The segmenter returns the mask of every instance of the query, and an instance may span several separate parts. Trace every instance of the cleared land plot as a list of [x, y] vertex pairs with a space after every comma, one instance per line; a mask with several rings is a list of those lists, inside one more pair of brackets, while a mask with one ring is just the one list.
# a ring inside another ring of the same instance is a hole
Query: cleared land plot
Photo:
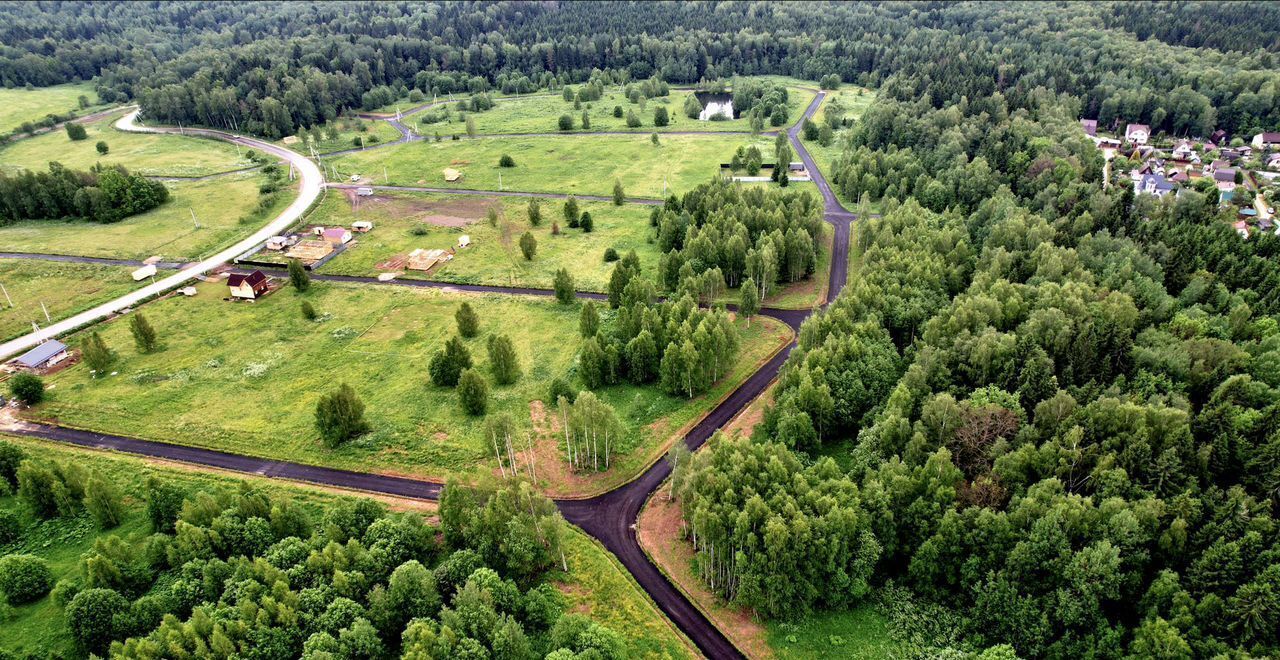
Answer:
[[[159, 254], [169, 260], [191, 260], [210, 253], [252, 230], [292, 200], [294, 192], [287, 189], [278, 192], [268, 207], [260, 207], [259, 185], [265, 178], [261, 175], [252, 172], [198, 181], [168, 181], [171, 199], [156, 209], [112, 224], [98, 224], [85, 222], [29, 221], [0, 227], [0, 244], [8, 251], [49, 253], [137, 260]], [[193, 211], [199, 224], [198, 229], [192, 219]]]
[[[357, 242], [321, 269], [324, 273], [368, 275], [399, 270], [406, 277], [458, 283], [552, 288], [555, 273], [561, 268], [569, 269], [578, 290], [605, 291], [614, 264], [603, 262], [604, 249], [612, 246], [621, 256], [634, 249], [640, 258], [643, 272], [654, 273], [659, 255], [655, 244], [650, 243], [649, 207], [631, 204], [619, 206], [601, 202], [578, 202], [581, 209], [592, 214], [594, 229], [590, 234], [566, 227], [561, 200], [540, 200], [543, 222], [534, 228], [528, 222], [528, 199], [377, 191], [374, 196], [358, 197], [351, 190], [331, 191], [309, 219], [313, 224], [350, 226], [357, 220], [372, 221], [375, 230], [357, 235]], [[427, 272], [397, 268], [394, 260], [416, 249], [443, 249], [456, 248], [455, 258]], [[526, 230], [537, 238], [537, 253], [532, 262], [523, 258], [518, 241]], [[501, 213], [497, 227], [489, 224], [485, 217], [490, 207]], [[456, 249], [460, 236], [470, 236], [470, 248]], [[553, 220], [560, 224], [560, 235], [550, 233]]]
[[[558, 121], [561, 116], [567, 114], [573, 118], [574, 130], [562, 132], [623, 131], [640, 133], [682, 131], [715, 132], [750, 132], [750, 122], [745, 118], [722, 121], [701, 121], [684, 115], [684, 104], [693, 91], [672, 89], [668, 96], [647, 99], [643, 107], [626, 99], [619, 87], [609, 88], [600, 100], [582, 103], [576, 110], [573, 101], [564, 101], [559, 93], [552, 95], [540, 94], [517, 99], [496, 99], [494, 108], [483, 112], [467, 113], [474, 118], [477, 134], [488, 135], [523, 133], [559, 133]], [[411, 121], [418, 132], [428, 136], [438, 133], [446, 138], [454, 134], [466, 135], [465, 123], [453, 103], [439, 108], [429, 109], [405, 119], [407, 125]], [[788, 91], [788, 124], [797, 121], [814, 97], [814, 92], [791, 87]], [[670, 124], [662, 127], [654, 126], [654, 114], [657, 107], [666, 107]], [[628, 127], [625, 114], [634, 112], [642, 124], [638, 127]], [[447, 119], [429, 124], [420, 123], [424, 117], [441, 117], [447, 115]], [[590, 128], [583, 128], [581, 118], [584, 110], [590, 118]], [[623, 117], [614, 117], [614, 107], [622, 107]], [[779, 130], [768, 124], [764, 130]], [[447, 114], [441, 108], [448, 108]]]
[[[360, 174], [364, 180], [379, 184], [441, 187], [462, 189], [611, 195], [615, 180], [620, 180], [628, 197], [664, 198], [664, 175], [666, 180], [666, 194], [682, 193], [718, 175], [720, 162], [728, 162], [737, 148], [756, 142], [762, 150], [771, 148], [772, 138], [708, 135], [704, 136], [662, 135], [659, 146], [651, 144], [649, 136], [572, 136], [495, 138], [413, 142], [344, 155], [328, 161], [340, 180], [347, 181], [352, 174]], [[464, 175], [459, 181], [447, 183], [442, 172], [446, 168], [456, 169]], [[504, 153], [514, 159], [516, 167], [502, 168], [497, 164]]]
[[79, 97], [83, 95], [89, 98], [91, 103], [96, 104], [97, 97], [90, 83], [73, 83], [29, 90], [23, 89], [0, 89], [0, 134], [18, 129], [23, 122], [40, 120], [51, 114], [62, 114], [80, 110]]
[[[142, 495], [143, 483], [152, 475], [191, 491], [233, 490], [244, 480], [273, 497], [284, 497], [319, 520], [324, 509], [349, 496], [338, 491], [321, 490], [271, 479], [206, 472], [124, 456], [66, 448], [49, 443], [0, 435], [0, 439], [20, 445], [30, 454], [66, 463], [74, 462], [89, 471], [103, 474], [123, 491], [128, 512], [119, 528], [101, 533], [88, 515], [41, 521], [32, 519], [27, 506], [15, 496], [0, 497], [0, 510], [15, 511], [24, 527], [24, 540], [0, 548], [0, 553], [18, 552], [33, 554], [48, 561], [55, 580], [83, 578], [82, 555], [90, 550], [98, 537], [117, 533], [142, 553], [151, 532]], [[626, 643], [627, 657], [684, 658], [693, 656], [686, 643], [634, 581], [604, 549], [573, 527], [563, 540], [569, 572], [553, 574], [552, 581], [566, 597], [568, 611], [582, 613], [620, 633]], [[28, 651], [42, 657], [78, 657], [63, 610], [47, 596], [30, 604], [14, 607], [0, 630], [0, 649], [20, 654]], [[389, 501], [391, 510], [433, 510], [428, 502]]]
[[125, 293], [139, 286], [130, 277], [131, 268], [99, 265], [0, 259], [0, 283], [7, 295], [0, 293], [0, 341], [31, 332], [33, 320], [42, 327], [48, 323], [44, 309], [48, 310], [49, 318], [56, 321]]
[[[122, 165], [134, 173], [150, 176], [196, 177], [249, 167], [254, 164], [238, 152], [235, 146], [213, 140], [182, 136], [120, 132], [112, 127], [118, 116], [113, 116], [85, 126], [88, 134], [87, 140], [71, 141], [64, 130], [54, 131], [14, 142], [0, 149], [0, 169], [12, 171], [18, 169], [45, 170], [52, 160], [72, 169], [86, 170], [98, 163], [106, 165]], [[99, 154], [95, 146], [98, 141], [108, 142], [109, 154]]]
[[[313, 146], [318, 153], [324, 154], [356, 148], [371, 147], [384, 143], [397, 141], [401, 136], [398, 130], [385, 121], [343, 117], [332, 122], [339, 131], [338, 139], [322, 139], [318, 142], [303, 143], [299, 138], [277, 141], [279, 145], [306, 155], [311, 153], [309, 146]], [[363, 143], [359, 142], [356, 138], [363, 138]]]
[[[436, 478], [496, 472], [481, 419], [463, 414], [456, 391], [429, 383], [428, 360], [455, 332], [454, 312], [463, 300], [471, 302], [481, 321], [481, 336], [466, 341], [476, 367], [488, 374], [485, 336], [496, 331], [511, 335], [524, 374], [514, 385], [490, 388], [490, 413], [510, 411], [521, 428], [519, 439], [531, 425], [531, 402], [543, 398], [552, 377], [572, 377], [578, 346], [578, 305], [562, 306], [550, 300], [500, 295], [464, 295], [394, 286], [317, 284], [303, 297], [287, 289], [255, 303], [224, 303], [225, 283], [202, 284], [197, 298], [170, 298], [145, 307], [146, 315], [160, 335], [161, 351], [137, 354], [125, 318], [98, 327], [107, 343], [121, 353], [116, 376], [92, 382], [86, 368], [71, 368], [51, 378], [50, 398], [34, 414], [73, 426], [301, 462]], [[647, 464], [651, 450], [701, 414], [775, 348], [777, 326], [756, 321], [745, 335], [738, 369], [708, 394], [691, 401], [664, 395], [655, 387], [614, 386], [600, 391], [630, 429], [612, 472], [622, 478]], [[317, 399], [343, 381], [352, 385], [365, 402], [372, 432], [335, 450], [324, 449], [313, 424]], [[304, 320], [298, 310], [301, 300], [309, 300], [321, 314], [320, 322]], [[538, 477], [545, 482], [547, 469], [564, 460], [556, 454], [539, 460]]]

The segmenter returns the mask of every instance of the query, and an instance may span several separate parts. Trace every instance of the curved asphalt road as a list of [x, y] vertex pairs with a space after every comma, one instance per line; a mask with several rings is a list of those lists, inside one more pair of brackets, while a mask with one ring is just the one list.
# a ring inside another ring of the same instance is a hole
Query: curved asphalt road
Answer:
[[178, 133], [219, 139], [261, 150], [290, 161], [301, 174], [300, 195], [279, 216], [251, 235], [210, 257], [173, 274], [118, 298], [0, 345], [0, 359], [22, 352], [46, 340], [108, 317], [123, 309], [144, 301], [151, 297], [178, 286], [229, 261], [272, 236], [282, 232], [297, 221], [319, 196], [324, 184], [323, 175], [317, 165], [299, 154], [265, 142], [208, 129], [181, 129], [144, 127], [134, 123], [140, 110], [134, 109], [116, 122], [116, 128], [125, 131], [159, 133]]
[[[565, 519], [596, 538], [615, 555], [662, 610], [709, 658], [740, 658], [743, 654], [652, 564], [637, 542], [634, 526], [641, 506], [672, 471], [664, 458], [659, 460], [636, 479], [608, 493], [587, 499], [556, 501]], [[24, 422], [17, 422], [9, 432], [93, 448], [107, 449], [237, 471], [407, 497], [434, 499], [439, 495], [441, 484], [418, 480], [326, 468]], [[836, 228], [829, 282], [829, 299], [834, 299], [847, 281], [849, 228], [854, 216], [839, 203], [814, 161], [798, 139], [799, 122], [787, 132], [818, 186], [824, 201], [824, 219]], [[694, 450], [768, 387], [794, 347], [794, 343], [779, 352], [701, 420], [682, 440]], [[545, 290], [444, 284], [406, 279], [396, 284], [533, 295], [549, 295]], [[795, 329], [811, 311], [764, 310], [765, 314], [779, 318]], [[819, 92], [802, 117], [813, 115], [826, 93]], [[366, 282], [371, 279], [316, 275], [317, 279]], [[593, 298], [600, 294], [579, 294]]]

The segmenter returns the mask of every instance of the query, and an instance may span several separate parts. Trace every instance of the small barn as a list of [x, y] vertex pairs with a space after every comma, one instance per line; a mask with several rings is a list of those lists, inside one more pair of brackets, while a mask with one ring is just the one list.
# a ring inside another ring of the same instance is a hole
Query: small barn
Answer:
[[276, 235], [271, 237], [266, 241], [265, 248], [271, 250], [283, 250], [288, 244], [288, 237]]
[[442, 173], [445, 181], [450, 183], [459, 181], [462, 177], [462, 172], [452, 168], [444, 168]]
[[46, 368], [57, 364], [69, 356], [68, 347], [60, 341], [51, 339], [35, 347], [14, 360], [14, 364], [21, 369], [34, 370]]
[[468, 248], [471, 244], [471, 236], [464, 234], [459, 237], [458, 242], [458, 248]]
[[140, 281], [155, 275], [157, 272], [157, 268], [153, 263], [142, 267], [132, 272], [131, 276], [134, 281]]
[[370, 231], [374, 228], [374, 224], [369, 221], [355, 221], [352, 225], [352, 229], [358, 233], [366, 233]]
[[340, 227], [334, 227], [323, 230], [322, 237], [331, 244], [336, 246], [346, 244], [352, 240], [352, 233], [347, 229]]
[[246, 299], [252, 300], [265, 293], [268, 289], [268, 278], [263, 272], [256, 270], [248, 274], [232, 273], [227, 281], [230, 293], [233, 298]]

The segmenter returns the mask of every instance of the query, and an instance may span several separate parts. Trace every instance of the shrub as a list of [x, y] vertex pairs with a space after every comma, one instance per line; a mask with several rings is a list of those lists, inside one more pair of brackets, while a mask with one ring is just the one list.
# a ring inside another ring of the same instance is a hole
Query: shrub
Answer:
[[109, 146], [107, 142], [103, 141], [98, 141], [95, 146], [97, 152], [101, 155], [105, 155], [109, 153]]
[[288, 260], [288, 271], [290, 282], [297, 292], [304, 292], [310, 287], [310, 278], [302, 263], [297, 258]]
[[616, 118], [622, 118], [624, 113], [623, 112], [623, 108], [619, 105], [615, 105], [613, 109], [613, 116]]
[[457, 385], [462, 371], [472, 366], [471, 356], [459, 337], [453, 337], [446, 343], [445, 347], [434, 355], [428, 365], [428, 372], [433, 383], [439, 386], [450, 387]]
[[84, 590], [73, 598], [66, 608], [66, 616], [73, 636], [84, 650], [95, 654], [105, 650], [117, 633], [115, 625], [116, 614], [129, 610], [129, 602], [115, 590], [102, 588]]
[[499, 166], [505, 168], [511, 168], [516, 166], [515, 162], [513, 158], [507, 154], [503, 154], [499, 160]]
[[96, 474], [86, 483], [84, 501], [85, 507], [93, 517], [101, 529], [111, 529], [119, 525], [124, 516], [123, 495], [117, 486], [112, 482]]
[[457, 386], [461, 404], [464, 411], [470, 415], [477, 416], [482, 415], [486, 412], [488, 400], [488, 386], [483, 376], [476, 369], [467, 369], [462, 373]]
[[560, 397], [565, 397], [571, 404], [575, 398], [575, 392], [564, 379], [558, 377], [553, 379], [549, 387], [548, 398], [548, 404], [553, 405], [557, 403]]
[[531, 261], [536, 254], [537, 244], [536, 239], [531, 232], [526, 231], [520, 238], [519, 243], [524, 258]]
[[45, 560], [31, 555], [15, 554], [0, 558], [0, 593], [4, 594], [10, 604], [25, 604], [41, 598], [49, 592], [53, 584], [52, 574]]
[[463, 338], [471, 338], [479, 335], [479, 321], [478, 316], [468, 302], [464, 301], [456, 311], [455, 316], [458, 332]]
[[616, 249], [611, 246], [604, 251], [603, 258], [604, 263], [610, 263], [618, 261], [620, 257]]
[[43, 400], [44, 392], [43, 380], [34, 374], [26, 373], [21, 373], [14, 376], [9, 383], [9, 390], [13, 397], [24, 404], [29, 406], [37, 404]]
[[15, 541], [21, 537], [22, 529], [22, 525], [20, 520], [15, 512], [10, 510], [0, 510], [0, 545], [5, 545]]
[[18, 488], [18, 480], [17, 475], [19, 466], [26, 457], [26, 453], [18, 446], [10, 442], [0, 441], [0, 478], [7, 482], [10, 490]]
[[83, 125], [75, 123], [69, 122], [65, 124], [66, 132], [69, 138], [74, 141], [79, 141], [87, 139], [87, 132]]
[[573, 118], [570, 114], [565, 114], [560, 116], [558, 123], [559, 130], [564, 131], [569, 131], [573, 129]]
[[339, 386], [337, 390], [321, 397], [316, 408], [316, 426], [327, 447], [332, 448], [361, 435], [369, 430], [369, 426], [363, 417], [364, 405], [352, 387], [344, 383]]
[[134, 313], [130, 319], [130, 328], [138, 351], [144, 353], [152, 352], [156, 348], [157, 342], [157, 333], [147, 320], [141, 311]]
[[572, 276], [567, 269], [561, 268], [557, 272], [554, 279], [554, 286], [555, 296], [558, 302], [562, 304], [571, 304], [575, 298], [575, 288]]
[[314, 321], [319, 315], [309, 301], [303, 301], [301, 305], [301, 314], [304, 319], [310, 321]]
[[590, 213], [584, 210], [579, 220], [579, 226], [585, 234], [593, 231], [594, 225], [593, 219]]

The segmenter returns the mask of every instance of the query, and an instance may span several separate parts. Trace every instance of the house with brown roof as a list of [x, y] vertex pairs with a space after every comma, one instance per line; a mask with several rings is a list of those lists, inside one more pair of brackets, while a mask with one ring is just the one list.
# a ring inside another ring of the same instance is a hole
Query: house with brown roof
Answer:
[[1274, 148], [1280, 146], [1280, 132], [1265, 132], [1254, 135], [1250, 143], [1253, 148], [1260, 149]]
[[239, 273], [232, 273], [227, 280], [230, 294], [233, 298], [246, 299], [254, 299], [267, 292], [269, 283], [266, 275], [260, 269], [247, 274]]

